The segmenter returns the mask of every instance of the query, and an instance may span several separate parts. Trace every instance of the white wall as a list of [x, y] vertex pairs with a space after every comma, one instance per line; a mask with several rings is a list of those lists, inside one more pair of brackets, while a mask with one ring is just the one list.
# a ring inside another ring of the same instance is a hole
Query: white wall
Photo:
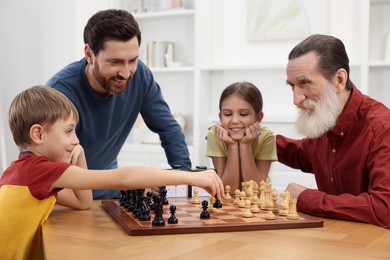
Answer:
[[2, 77], [0, 85], [0, 175], [10, 162], [17, 158], [18, 150], [13, 141], [7, 122], [7, 116], [9, 105], [16, 94], [29, 87], [40, 84], [45, 84], [49, 77], [72, 61], [80, 59], [83, 54], [83, 45], [82, 34], [84, 26], [90, 16], [98, 10], [107, 8], [107, 1], [101, 1], [85, 0], [81, 1], [73, 0], [13, 0], [11, 1], [0, 1], [0, 32], [2, 36], [0, 43], [0, 69]]

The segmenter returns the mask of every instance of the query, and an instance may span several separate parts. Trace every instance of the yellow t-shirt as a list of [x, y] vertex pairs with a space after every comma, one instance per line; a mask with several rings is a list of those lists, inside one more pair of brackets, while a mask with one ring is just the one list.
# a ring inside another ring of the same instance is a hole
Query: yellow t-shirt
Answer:
[[[252, 147], [253, 156], [255, 160], [264, 160], [277, 161], [276, 140], [276, 136], [271, 130], [264, 126], [260, 126], [261, 133], [257, 140], [253, 140]], [[207, 151], [206, 155], [209, 157], [227, 157], [228, 149], [226, 143], [218, 139], [215, 135], [215, 129], [212, 127], [209, 131], [207, 137]]]
[[[47, 219], [55, 204], [56, 200], [54, 195], [42, 200], [38, 200], [32, 196], [28, 187], [24, 186], [9, 185], [5, 185], [0, 188], [0, 204], [1, 215], [0, 228], [1, 226], [0, 237], [1, 244], [0, 251], [0, 259], [44, 259], [44, 254], [42, 241], [41, 226]], [[9, 199], [11, 198], [19, 198], [17, 199]]]
[[4, 172], [0, 179], [0, 259], [10, 259], [14, 260], [25, 259], [45, 259], [43, 246], [41, 225], [46, 221], [56, 202], [56, 195], [60, 189], [51, 189], [52, 184], [57, 180], [70, 165], [69, 163], [59, 162], [51, 162], [45, 157], [35, 155], [29, 152], [22, 152], [19, 159], [13, 162]]

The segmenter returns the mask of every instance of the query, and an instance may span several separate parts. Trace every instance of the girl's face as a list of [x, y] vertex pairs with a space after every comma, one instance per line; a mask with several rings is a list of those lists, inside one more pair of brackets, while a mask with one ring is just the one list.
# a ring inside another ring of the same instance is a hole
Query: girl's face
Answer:
[[246, 101], [241, 97], [237, 95], [233, 95], [228, 97], [222, 102], [221, 106], [221, 110], [219, 116], [222, 126], [227, 130], [230, 136], [234, 140], [241, 140], [245, 133], [246, 128], [253, 124], [257, 121], [261, 121], [262, 112], [256, 114], [254, 109], [251, 104]]

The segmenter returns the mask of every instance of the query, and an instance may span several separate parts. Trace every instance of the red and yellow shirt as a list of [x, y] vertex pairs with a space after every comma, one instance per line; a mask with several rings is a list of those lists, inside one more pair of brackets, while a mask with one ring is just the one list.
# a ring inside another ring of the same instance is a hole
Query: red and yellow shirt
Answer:
[[60, 189], [51, 190], [52, 183], [58, 179], [70, 165], [69, 163], [57, 162], [51, 162], [45, 157], [36, 155], [29, 153], [21, 153], [18, 160], [14, 161], [9, 168], [5, 170], [0, 180], [0, 245], [0, 259], [43, 259], [44, 257], [41, 233], [41, 225], [46, 221], [54, 206], [56, 201], [56, 195]]

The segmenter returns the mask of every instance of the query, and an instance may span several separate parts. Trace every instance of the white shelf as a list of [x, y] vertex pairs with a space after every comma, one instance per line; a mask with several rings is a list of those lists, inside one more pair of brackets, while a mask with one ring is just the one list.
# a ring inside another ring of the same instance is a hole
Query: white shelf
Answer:
[[140, 21], [149, 19], [168, 18], [184, 16], [193, 16], [195, 12], [193, 9], [178, 8], [176, 9], [172, 9], [156, 12], [142, 13], [134, 14], [135, 19]]
[[164, 67], [158, 68], [160, 67], [153, 67], [149, 69], [154, 73], [166, 73], [189, 72], [194, 72], [194, 67], [190, 66], [184, 66], [182, 67]]
[[369, 65], [370, 67], [375, 68], [390, 68], [390, 61], [371, 61]]
[[229, 66], [223, 65], [205, 66], [200, 69], [203, 71], [229, 71], [233, 70], [234, 71], [253, 70], [262, 70], [266, 69], [268, 70], [281, 69], [285, 69], [287, 64], [287, 61], [286, 63], [280, 64], [264, 64], [244, 65], [231, 65]]
[[371, 4], [374, 5], [378, 5], [389, 4], [390, 6], [390, 0], [371, 0]]

